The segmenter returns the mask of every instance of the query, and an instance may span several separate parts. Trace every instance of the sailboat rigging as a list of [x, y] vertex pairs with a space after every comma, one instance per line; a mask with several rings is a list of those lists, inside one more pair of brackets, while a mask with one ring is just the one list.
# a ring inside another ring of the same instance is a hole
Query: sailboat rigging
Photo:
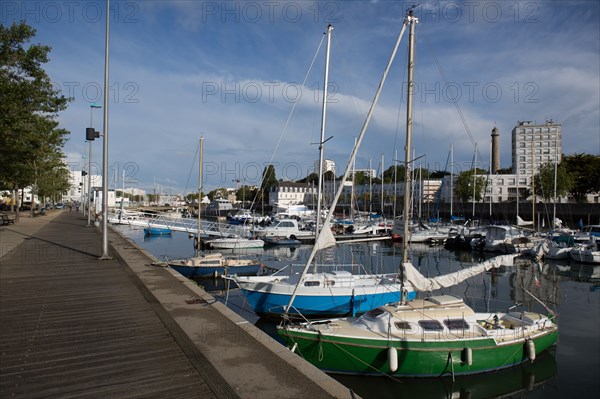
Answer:
[[[337, 245], [331, 229], [331, 222], [335, 209], [345, 185], [339, 184], [336, 192], [311, 252], [301, 273], [282, 276], [277, 273], [271, 276], [251, 276], [247, 277], [233, 276], [225, 277], [232, 280], [238, 285], [257, 314], [262, 315], [278, 315], [301, 314], [305, 316], [352, 315], [363, 313], [382, 304], [396, 301], [403, 296], [414, 297], [415, 293], [411, 290], [401, 293], [405, 289], [397, 273], [374, 275], [361, 274], [357, 275], [344, 270], [335, 270], [328, 273], [316, 273], [308, 274], [308, 269], [313, 262], [318, 251]], [[354, 164], [355, 158], [368, 126], [388, 73], [406, 28], [404, 24], [399, 36], [376, 93], [360, 134], [357, 138], [341, 181], [346, 181]], [[328, 27], [326, 35], [331, 35], [332, 27]], [[328, 38], [328, 49], [330, 43]]]

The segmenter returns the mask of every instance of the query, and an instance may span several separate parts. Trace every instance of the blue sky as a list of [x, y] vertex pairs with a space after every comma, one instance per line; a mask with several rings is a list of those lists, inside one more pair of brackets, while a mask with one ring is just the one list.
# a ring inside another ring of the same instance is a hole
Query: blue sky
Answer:
[[[334, 136], [325, 146], [325, 157], [335, 161], [339, 175], [345, 166], [355, 138], [359, 133], [410, 2], [386, 1], [303, 2], [293, 1], [238, 2], [162, 1], [112, 1], [111, 8], [110, 47], [109, 153], [110, 175], [127, 176], [126, 185], [152, 190], [155, 181], [166, 193], [197, 190], [197, 146], [200, 135], [204, 135], [205, 190], [235, 186], [234, 180], [258, 185], [263, 166], [273, 160], [278, 178], [300, 179], [310, 172], [319, 152], [313, 142], [319, 141], [325, 44], [316, 53], [328, 23], [334, 24], [331, 49], [330, 84], [326, 137]], [[495, 125], [500, 131], [501, 167], [510, 167], [511, 131], [518, 121], [551, 119], [563, 125], [563, 154], [586, 153], [600, 155], [600, 10], [598, 1], [455, 1], [422, 3], [417, 9], [416, 82], [413, 141], [414, 151], [430, 170], [444, 170], [451, 143], [454, 147], [455, 171], [469, 169], [473, 154], [473, 142], [477, 142], [482, 164], [489, 164], [490, 132]], [[53, 47], [46, 68], [56, 86], [74, 101], [59, 115], [61, 126], [72, 131], [65, 149], [70, 167], [79, 170], [86, 145], [83, 134], [90, 121], [90, 103], [103, 104], [105, 2], [67, 1], [3, 1], [0, 10], [2, 24], [23, 19], [37, 29], [36, 41]], [[378, 168], [383, 153], [385, 169], [396, 159], [402, 159], [405, 139], [405, 98], [402, 82], [406, 80], [406, 35], [357, 158], [357, 168]], [[93, 126], [102, 132], [102, 110], [94, 110]], [[94, 160], [101, 160], [101, 139], [93, 143]], [[295, 107], [284, 133], [286, 121], [294, 103]]]

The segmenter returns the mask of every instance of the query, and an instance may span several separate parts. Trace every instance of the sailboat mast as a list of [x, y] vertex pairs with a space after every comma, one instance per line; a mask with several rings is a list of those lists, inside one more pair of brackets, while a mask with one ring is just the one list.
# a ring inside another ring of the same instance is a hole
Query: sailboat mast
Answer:
[[557, 189], [557, 151], [558, 135], [558, 131], [555, 137], [554, 164], [554, 180], [553, 201], [553, 215], [552, 228], [555, 229], [556, 227], [556, 211]]
[[329, 65], [330, 52], [331, 34], [333, 30], [333, 26], [329, 23], [326, 33], [327, 37], [325, 70], [324, 81], [323, 95], [322, 112], [321, 131], [319, 147], [319, 163], [317, 197], [317, 208], [315, 232], [315, 237], [317, 236], [320, 228], [321, 216], [322, 190], [323, 186], [323, 165], [324, 161], [323, 156], [323, 149], [325, 141], [326, 113], [327, 103], [328, 87]]
[[323, 227], [316, 238], [315, 243], [307, 260], [303, 271], [298, 280], [298, 284], [295, 287], [289, 302], [284, 311], [284, 317], [286, 317], [293, 304], [295, 298], [297, 294], [299, 285], [303, 283], [309, 267], [318, 251], [336, 245], [335, 239], [329, 225], [333, 215], [333, 213], [338, 202], [344, 187], [344, 183], [348, 178], [357, 153], [365, 134], [384, 85], [387, 76], [396, 54], [407, 24], [405, 20], [391, 55], [380, 82], [360, 133], [356, 141], [348, 163], [341, 179], [341, 183], [338, 187], [324, 222]]
[[384, 154], [382, 154], [381, 157], [381, 210], [380, 212], [383, 219], [384, 211], [384, 169]]
[[197, 243], [196, 243], [198, 254], [201, 246], [200, 239], [201, 241], [201, 203], [202, 187], [203, 165], [203, 145], [204, 137], [201, 136], [199, 143], [199, 177], [198, 200], [198, 211], [197, 228], [198, 226], [197, 233]]
[[450, 176], [450, 218], [452, 221], [453, 209], [453, 171], [454, 161], [453, 156], [454, 158], [453, 144], [451, 144], [451, 150], [450, 148], [451, 153], [451, 157], [450, 168], [451, 169]]
[[419, 19], [413, 16], [413, 11], [410, 10], [406, 19], [410, 27], [409, 33], [408, 56], [408, 79], [407, 102], [406, 140], [405, 149], [405, 173], [404, 218], [403, 249], [402, 262], [406, 263], [408, 260], [409, 215], [411, 178], [410, 169], [412, 130], [413, 120], [412, 122], [413, 102], [414, 76], [415, 26]]
[[477, 173], [477, 143], [475, 143], [474, 157], [473, 168], [473, 191], [472, 212], [472, 219], [474, 222], [475, 218], [475, 211], [476, 191], [476, 185], [477, 179], [476, 181]]

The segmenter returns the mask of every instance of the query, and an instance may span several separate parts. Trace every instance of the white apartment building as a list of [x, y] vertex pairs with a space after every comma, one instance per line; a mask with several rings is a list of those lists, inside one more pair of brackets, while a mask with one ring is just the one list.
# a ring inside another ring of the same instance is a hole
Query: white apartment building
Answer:
[[529, 121], [519, 121], [512, 131], [512, 169], [515, 174], [521, 176], [526, 176], [528, 180], [539, 171], [541, 166], [550, 162], [560, 163], [562, 151], [562, 129], [560, 124], [555, 123], [551, 120], [547, 120], [544, 124], [539, 124]]
[[[335, 162], [332, 160], [324, 159], [323, 162], [323, 173], [330, 171], [334, 173], [335, 173]], [[314, 173], [318, 174], [319, 164], [319, 160], [314, 161]]]
[[69, 171], [69, 188], [65, 194], [63, 194], [62, 200], [66, 202], [74, 202], [78, 201], [83, 202], [87, 199], [88, 182], [89, 178], [92, 188], [102, 186], [102, 175], [90, 175], [82, 176], [82, 170], [77, 170], [73, 171]]

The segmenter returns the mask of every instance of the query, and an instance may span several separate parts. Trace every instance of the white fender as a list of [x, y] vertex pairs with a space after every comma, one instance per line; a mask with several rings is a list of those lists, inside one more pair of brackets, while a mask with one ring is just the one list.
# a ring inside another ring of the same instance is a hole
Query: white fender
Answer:
[[525, 348], [526, 354], [528, 359], [532, 362], [535, 360], [536, 356], [535, 344], [533, 340], [529, 339], [525, 341]]
[[388, 360], [391, 373], [397, 371], [398, 367], [398, 356], [397, 351], [395, 348], [391, 347], [389, 348], [388, 349]]
[[468, 347], [466, 347], [465, 349], [464, 347], [462, 354], [462, 358], [463, 362], [469, 366], [473, 365], [472, 364], [472, 348]]

